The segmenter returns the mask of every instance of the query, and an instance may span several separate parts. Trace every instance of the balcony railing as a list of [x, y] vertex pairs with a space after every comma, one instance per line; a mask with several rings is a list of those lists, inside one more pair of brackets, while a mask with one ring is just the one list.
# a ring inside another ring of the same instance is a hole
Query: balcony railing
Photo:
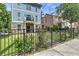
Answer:
[[27, 16], [26, 19], [26, 21], [34, 21], [34, 18], [30, 16]]

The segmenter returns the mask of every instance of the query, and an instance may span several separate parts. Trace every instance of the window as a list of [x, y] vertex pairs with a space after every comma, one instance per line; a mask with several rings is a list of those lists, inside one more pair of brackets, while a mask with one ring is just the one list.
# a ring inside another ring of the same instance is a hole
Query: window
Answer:
[[31, 10], [31, 5], [28, 5], [27, 3], [26, 8], [27, 10]]
[[37, 15], [36, 17], [36, 23], [37, 21]]
[[19, 18], [18, 20], [20, 20]]
[[20, 17], [20, 12], [18, 12], [18, 17]]
[[17, 3], [18, 6], [20, 6], [20, 3]]
[[36, 28], [38, 28], [38, 25], [36, 25]]
[[18, 25], [18, 30], [22, 29], [21, 28], [21, 25], [19, 23]]
[[32, 15], [31, 17], [32, 21], [34, 21], [34, 17]]
[[44, 25], [42, 25], [43, 30], [44, 29]]
[[36, 7], [36, 11], [37, 13], [37, 9]]
[[26, 20], [31, 20], [31, 15], [27, 15]]

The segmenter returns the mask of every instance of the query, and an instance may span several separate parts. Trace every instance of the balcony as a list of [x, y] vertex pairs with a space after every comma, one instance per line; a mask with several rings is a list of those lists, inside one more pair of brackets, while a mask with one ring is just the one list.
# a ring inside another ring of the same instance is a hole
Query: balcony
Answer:
[[27, 15], [25, 22], [28, 23], [33, 23], [34, 21], [34, 20], [33, 16]]

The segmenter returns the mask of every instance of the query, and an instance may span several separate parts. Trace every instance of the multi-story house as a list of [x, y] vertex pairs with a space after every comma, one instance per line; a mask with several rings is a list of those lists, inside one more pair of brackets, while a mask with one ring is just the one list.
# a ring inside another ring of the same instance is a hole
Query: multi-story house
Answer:
[[12, 21], [11, 28], [14, 29], [26, 29], [27, 32], [31, 32], [36, 31], [35, 28], [36, 30], [36, 26], [37, 28], [40, 23], [41, 25], [41, 4], [33, 3], [13, 3], [11, 8], [12, 10]]
[[59, 22], [58, 16], [47, 14], [42, 18], [42, 28], [46, 29], [47, 28], [52, 25], [57, 25]]

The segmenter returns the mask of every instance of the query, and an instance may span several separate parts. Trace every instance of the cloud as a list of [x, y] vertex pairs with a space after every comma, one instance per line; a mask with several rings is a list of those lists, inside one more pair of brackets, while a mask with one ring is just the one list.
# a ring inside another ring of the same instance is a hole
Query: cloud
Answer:
[[54, 12], [56, 7], [60, 5], [59, 3], [49, 3], [45, 4], [42, 4], [42, 6], [41, 10], [42, 10], [44, 14], [47, 13], [49, 14]]

